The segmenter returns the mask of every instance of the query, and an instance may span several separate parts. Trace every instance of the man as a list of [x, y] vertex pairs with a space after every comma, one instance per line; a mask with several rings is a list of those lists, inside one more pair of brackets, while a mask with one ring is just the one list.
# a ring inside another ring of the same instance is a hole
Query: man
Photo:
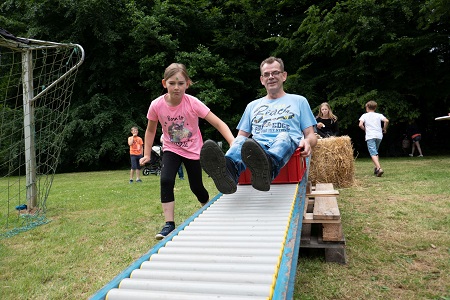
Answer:
[[239, 131], [237, 136], [230, 148], [225, 155], [217, 144], [210, 140], [206, 141], [201, 149], [200, 161], [204, 170], [213, 180], [218, 190], [224, 194], [233, 194], [236, 190], [239, 176], [246, 168], [250, 169], [252, 176], [251, 183], [254, 188], [261, 191], [269, 191], [271, 182], [278, 174], [280, 170], [288, 161], [297, 148], [301, 148], [301, 157], [310, 156], [312, 148], [317, 144], [314, 128], [316, 121], [308, 102], [303, 96], [289, 94], [284, 91], [283, 85], [287, 78], [287, 74], [284, 69], [284, 63], [280, 58], [270, 57], [261, 63], [260, 68], [261, 74], [260, 78], [261, 84], [265, 86], [267, 95], [248, 104], [242, 117], [237, 127]]

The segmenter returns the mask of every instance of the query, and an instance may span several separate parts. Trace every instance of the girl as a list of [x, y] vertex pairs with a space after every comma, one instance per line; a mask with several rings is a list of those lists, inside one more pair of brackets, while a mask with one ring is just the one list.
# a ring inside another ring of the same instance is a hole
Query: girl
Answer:
[[337, 121], [337, 117], [332, 112], [330, 105], [326, 101], [320, 105], [319, 109], [319, 113], [316, 117], [317, 125], [317, 133], [323, 138], [332, 136], [336, 136], [339, 134], [339, 130]]
[[203, 205], [209, 201], [209, 195], [202, 182], [202, 169], [200, 163], [200, 152], [203, 142], [197, 119], [202, 117], [218, 130], [231, 146], [234, 138], [229, 128], [224, 122], [211, 112], [209, 108], [198, 99], [185, 92], [192, 83], [185, 66], [178, 63], [173, 63], [166, 68], [162, 82], [163, 87], [167, 89], [167, 93], [153, 100], [150, 105], [147, 116], [148, 122], [145, 134], [144, 156], [140, 161], [141, 166], [150, 161], [151, 151], [157, 128], [158, 122], [161, 124], [163, 133], [163, 149], [162, 166], [160, 182], [161, 201], [166, 224], [154, 238], [162, 239], [175, 229], [174, 214], [174, 193], [175, 177], [182, 162], [187, 172], [191, 191], [195, 194], [199, 202]]

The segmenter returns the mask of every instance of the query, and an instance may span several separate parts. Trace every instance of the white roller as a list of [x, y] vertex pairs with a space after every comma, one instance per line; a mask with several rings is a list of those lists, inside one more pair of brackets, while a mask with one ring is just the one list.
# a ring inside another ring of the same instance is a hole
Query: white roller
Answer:
[[[238, 209], [238, 210], [234, 208], [230, 209], [218, 209], [214, 210], [214, 209], [207, 210], [209, 216], [210, 214], [215, 215], [217, 214], [226, 215], [230, 217], [233, 217], [245, 215], [257, 216], [264, 215], [269, 215], [283, 214], [287, 212], [288, 212], [290, 207], [282, 208], [272, 208], [268, 212], [267, 208], [261, 207], [260, 208], [248, 209], [242, 210], [244, 209]], [[232, 212], [232, 215], [230, 215], [230, 212]]]
[[219, 199], [206, 209], [208, 210], [221, 209], [231, 209], [238, 210], [245, 209], [264, 208], [266, 207], [272, 209], [272, 208], [287, 207], [291, 204], [287, 201], [279, 202], [281, 201], [276, 201], [268, 202], [267, 200], [261, 201], [256, 200], [246, 201], [228, 201], [230, 200], [223, 201]]
[[190, 241], [209, 242], [207, 241], [214, 242], [233, 242], [238, 243], [247, 242], [270, 243], [281, 243], [284, 239], [283, 233], [281, 231], [279, 235], [275, 237], [271, 236], [261, 236], [263, 235], [255, 236], [250, 235], [246, 236], [238, 236], [232, 235], [228, 236], [224, 235], [207, 236], [197, 235], [178, 235], [173, 237], [172, 241], [175, 242]]
[[[256, 236], [277, 237], [280, 235], [280, 231], [266, 230], [242, 231], [244, 230], [226, 230], [226, 226], [221, 229], [220, 235], [225, 236]], [[200, 227], [194, 228], [195, 229], [187, 228], [179, 232], [178, 236], [188, 235], [192, 235], [213, 236], [218, 235], [218, 230], [212, 230], [205, 226], [204, 228]]]
[[259, 203], [252, 206], [245, 206], [239, 207], [239, 206], [222, 203], [214, 203], [204, 211], [201, 215], [205, 214], [207, 212], [215, 212], [224, 211], [237, 212], [241, 211], [252, 212], [259, 211], [264, 212], [268, 209], [281, 212], [282, 211], [284, 211], [290, 207], [290, 203], [281, 205], [273, 206], [264, 205], [264, 203]]
[[158, 250], [158, 253], [171, 253], [175, 254], [196, 255], [223, 255], [246, 256], [250, 255], [265, 256], [279, 256], [281, 252], [281, 249], [271, 248], [258, 248], [254, 249], [246, 248], [205, 248], [173, 247], [163, 247]]
[[262, 273], [273, 274], [277, 266], [273, 265], [273, 266], [262, 265], [244, 264], [209, 263], [205, 263], [177, 262], [157, 262], [146, 261], [141, 264], [141, 269], [153, 269], [164, 270], [169, 269], [176, 270], [199, 271], [231, 272], [240, 273]]
[[213, 218], [219, 218], [231, 220], [240, 219], [261, 220], [265, 219], [270, 220], [285, 220], [287, 215], [290, 212], [286, 211], [282, 212], [284, 213], [277, 212], [261, 214], [256, 213], [252, 212], [244, 212], [237, 214], [230, 215], [230, 212], [223, 211], [225, 212], [213, 212], [203, 215], [199, 216], [198, 219]]
[[111, 289], [108, 293], [106, 299], [109, 300], [150, 300], [148, 299], [157, 300], [223, 300], [265, 300], [268, 298], [266, 297], [259, 296], [227, 295], [207, 294], [203, 293], [189, 293], [181, 292], [157, 291], [139, 290], [117, 289]]
[[276, 264], [279, 259], [275, 256], [242, 256], [220, 255], [192, 255], [178, 254], [180, 255], [172, 254], [153, 254], [150, 258], [151, 262], [157, 261], [178, 262], [188, 262], [211, 263], [231, 263], [260, 264], [266, 264], [264, 265]]
[[207, 218], [195, 220], [197, 222], [194, 224], [190, 224], [189, 227], [203, 226], [207, 225], [208, 226], [217, 226], [222, 227], [227, 226], [231, 228], [238, 227], [246, 227], [251, 229], [256, 228], [268, 228], [273, 227], [275, 231], [280, 229], [278, 228], [287, 228], [286, 224], [287, 218], [283, 220], [269, 220], [257, 219], [253, 220], [245, 219], [231, 219], [221, 218]]
[[163, 291], [194, 293], [205, 293], [212, 294], [233, 295], [258, 296], [268, 295], [270, 292], [270, 284], [250, 284], [209, 282], [185, 281], [178, 281], [176, 282], [168, 280], [159, 280], [133, 279], [127, 278], [121, 281], [119, 288], [144, 290]]
[[245, 219], [235, 220], [227, 218], [222, 218], [216, 217], [218, 218], [209, 218], [195, 219], [194, 223], [189, 224], [189, 226], [201, 226], [201, 224], [207, 223], [212, 226], [217, 225], [224, 226], [228, 226], [232, 227], [237, 226], [260, 227], [267, 227], [271, 226], [282, 227], [286, 227], [285, 220], [285, 218], [281, 219], [270, 219], [266, 220], [262, 219]]
[[[264, 231], [269, 232], [283, 232], [289, 227], [285, 226], [266, 224], [255, 225], [235, 224], [232, 225], [215, 223], [203, 222], [205, 223], [199, 223], [194, 226], [188, 228], [186, 227], [183, 231], [226, 231], [235, 232], [235, 231], [248, 232], [250, 236], [252, 233]], [[222, 233], [218, 233], [219, 236]]]
[[236, 196], [232, 197], [226, 197], [227, 195], [223, 198], [221, 198], [212, 204], [214, 205], [219, 204], [223, 207], [230, 207], [234, 208], [241, 207], [256, 207], [260, 206], [275, 207], [281, 207], [285, 206], [289, 204], [289, 200], [283, 199], [284, 195], [279, 195], [283, 197], [276, 198], [280, 200], [275, 200], [272, 195], [272, 198], [268, 197], [261, 198], [255, 197], [251, 195], [246, 195], [242, 197], [247, 199], [236, 199]]
[[[288, 201], [285, 198], [285, 193], [279, 193], [279, 195], [260, 193], [255, 194], [251, 193], [242, 193], [236, 192], [232, 198], [228, 198], [218, 199], [221, 201], [227, 201], [227, 203], [233, 202], [237, 205], [248, 205], [260, 203], [265, 201], [269, 205], [273, 205], [273, 206], [285, 203]], [[277, 197], [282, 196], [284, 197]]]
[[275, 226], [275, 228], [280, 227], [285, 227], [287, 226], [282, 222], [286, 222], [286, 217], [270, 218], [265, 219], [261, 218], [234, 219], [230, 218], [219, 217], [211, 218], [207, 218], [195, 219], [195, 223], [188, 224], [190, 226], [201, 226], [196, 224], [202, 224], [207, 223], [210, 225], [233, 226], [249, 226], [253, 227], [260, 226], [264, 227], [271, 226]]
[[274, 278], [273, 274], [247, 273], [214, 272], [206, 271], [199, 272], [182, 270], [158, 270], [136, 269], [132, 271], [130, 278], [158, 279], [159, 280], [179, 280], [200, 281], [223, 282], [230, 282], [248, 284], [258, 283], [261, 284], [270, 284], [273, 282]]
[[170, 241], [165, 244], [165, 247], [173, 246], [180, 247], [203, 248], [248, 248], [252, 247], [257, 248], [266, 248], [279, 249], [282, 245], [281, 243], [271, 242], [226, 242], [204, 241], [200, 241], [202, 242], [196, 241], [178, 241], [176, 242]]

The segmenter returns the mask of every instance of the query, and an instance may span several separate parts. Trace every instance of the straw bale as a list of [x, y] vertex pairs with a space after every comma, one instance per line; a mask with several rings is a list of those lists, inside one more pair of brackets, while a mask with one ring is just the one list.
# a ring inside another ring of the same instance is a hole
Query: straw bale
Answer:
[[317, 140], [318, 142], [312, 153], [310, 163], [309, 173], [308, 177], [312, 184], [321, 183], [333, 183], [334, 186], [338, 188], [349, 187], [354, 184], [354, 164], [353, 149], [350, 137], [348, 136], [341, 136], [339, 137], [331, 137]]

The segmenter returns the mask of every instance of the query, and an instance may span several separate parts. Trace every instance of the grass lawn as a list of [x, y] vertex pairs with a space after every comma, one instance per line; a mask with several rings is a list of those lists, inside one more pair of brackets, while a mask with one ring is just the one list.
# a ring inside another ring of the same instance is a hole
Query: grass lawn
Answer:
[[[301, 256], [298, 263], [294, 299], [450, 299], [450, 156], [416, 158], [380, 158], [385, 174], [380, 178], [373, 176], [373, 167], [370, 159], [358, 158], [355, 163], [356, 181], [354, 187], [341, 189], [338, 199], [346, 241], [347, 265], [326, 263], [321, 255]], [[143, 184], [128, 184], [129, 170], [100, 172], [56, 174], [47, 203], [47, 218], [52, 222], [0, 241], [0, 299], [87, 299], [157, 243], [153, 236], [162, 228], [163, 219], [159, 197], [159, 177], [152, 175], [143, 177]], [[189, 189], [188, 181], [176, 180], [176, 223], [180, 224], [200, 207]], [[218, 193], [211, 180], [205, 176], [205, 184], [212, 198]]]

